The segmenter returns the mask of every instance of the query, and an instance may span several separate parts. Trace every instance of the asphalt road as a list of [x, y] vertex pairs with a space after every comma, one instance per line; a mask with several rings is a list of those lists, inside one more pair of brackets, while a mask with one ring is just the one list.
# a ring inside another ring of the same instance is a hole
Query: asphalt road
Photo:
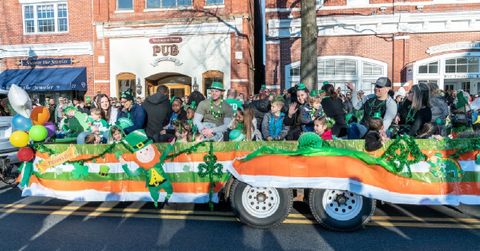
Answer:
[[464, 206], [460, 207], [430, 206], [403, 206], [379, 203], [372, 221], [362, 230], [351, 233], [339, 233], [325, 230], [313, 222], [306, 206], [299, 202], [295, 203], [294, 210], [284, 224], [269, 230], [254, 229], [238, 223], [226, 204], [217, 205], [212, 213], [206, 205], [172, 204], [162, 209], [155, 209], [151, 203], [136, 202], [128, 203], [99, 203], [71, 202], [39, 197], [21, 198], [19, 189], [0, 186], [0, 250], [238, 250], [394, 250], [480, 250], [480, 207]]

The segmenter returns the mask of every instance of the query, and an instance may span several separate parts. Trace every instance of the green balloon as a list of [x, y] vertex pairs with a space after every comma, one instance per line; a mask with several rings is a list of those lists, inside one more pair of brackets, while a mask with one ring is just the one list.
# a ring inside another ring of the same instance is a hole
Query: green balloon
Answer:
[[32, 140], [37, 142], [42, 141], [48, 136], [48, 132], [46, 128], [42, 125], [33, 125], [29, 131], [29, 136]]

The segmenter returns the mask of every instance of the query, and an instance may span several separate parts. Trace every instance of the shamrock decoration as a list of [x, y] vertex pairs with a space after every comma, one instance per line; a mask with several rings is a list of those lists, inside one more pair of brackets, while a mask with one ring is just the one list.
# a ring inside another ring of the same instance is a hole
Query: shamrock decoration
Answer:
[[204, 177], [208, 176], [210, 184], [209, 185], [210, 189], [209, 190], [209, 206], [210, 210], [213, 210], [213, 204], [212, 199], [215, 185], [216, 179], [217, 178], [221, 177], [223, 173], [222, 169], [223, 165], [219, 163], [217, 163], [217, 158], [213, 153], [213, 145], [211, 141], [210, 144], [209, 153], [204, 156], [204, 161], [206, 162], [201, 164], [198, 166], [199, 172], [198, 170], [198, 175], [203, 178]]
[[425, 160], [426, 156], [420, 151], [420, 149], [413, 138], [407, 135], [404, 135], [394, 140], [388, 148], [381, 157], [383, 159], [395, 169], [393, 170], [397, 173], [403, 172], [405, 169], [407, 177], [411, 177], [410, 165]]
[[74, 169], [72, 172], [73, 178], [76, 179], [80, 179], [84, 178], [88, 176], [88, 166], [86, 166], [82, 163], [78, 162], [74, 162], [76, 163], [73, 163]]

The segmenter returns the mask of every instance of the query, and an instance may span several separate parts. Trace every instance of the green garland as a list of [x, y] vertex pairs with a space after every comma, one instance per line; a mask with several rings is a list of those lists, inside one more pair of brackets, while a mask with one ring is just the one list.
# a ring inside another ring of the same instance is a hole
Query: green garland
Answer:
[[[407, 176], [410, 177], [412, 176], [411, 172], [410, 165], [422, 161], [426, 160], [426, 156], [422, 153], [416, 142], [414, 138], [407, 135], [403, 135], [394, 140], [387, 149], [382, 155], [381, 158], [388, 162], [389, 164], [395, 168], [395, 172], [400, 173], [406, 168], [407, 170]], [[411, 157], [411, 159], [408, 158]]]
[[199, 171], [198, 170], [198, 175], [202, 178], [207, 176], [208, 174], [209, 182], [209, 207], [212, 212], [213, 210], [213, 196], [215, 184], [218, 180], [217, 178], [218, 178], [222, 177], [223, 173], [222, 168], [223, 170], [223, 165], [219, 163], [217, 163], [217, 157], [214, 155], [213, 150], [213, 144], [214, 143], [210, 142], [208, 155], [207, 153], [204, 157], [204, 159], [205, 163], [200, 164], [198, 167]]
[[188, 148], [178, 152], [174, 154], [168, 155], [166, 159], [168, 159], [172, 160], [178, 156], [182, 154], [190, 154], [194, 152], [197, 152], [199, 147], [205, 146], [205, 142], [199, 142]]

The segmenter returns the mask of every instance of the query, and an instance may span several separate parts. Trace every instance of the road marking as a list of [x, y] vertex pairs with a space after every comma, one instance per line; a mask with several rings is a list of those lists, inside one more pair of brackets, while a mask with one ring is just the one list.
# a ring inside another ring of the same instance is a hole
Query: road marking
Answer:
[[[154, 209], [128, 208], [92, 207], [74, 206], [60, 206], [40, 205], [18, 204], [0, 204], [0, 213], [17, 214], [23, 214], [70, 215], [78, 216], [97, 217], [137, 218], [154, 219], [189, 220], [216, 221], [238, 221], [231, 212], [215, 212], [205, 211]], [[373, 216], [371, 222], [366, 225], [370, 226], [393, 227], [441, 228], [474, 229], [480, 229], [480, 219], [470, 218], [437, 218], [431, 217], [421, 218], [417, 217], [413, 218], [405, 216]], [[295, 214], [290, 214], [284, 223], [289, 224], [318, 224], [311, 215]], [[47, 209], [54, 210], [56, 211], [48, 211]], [[37, 209], [45, 209], [43, 210], [35, 210]]]

